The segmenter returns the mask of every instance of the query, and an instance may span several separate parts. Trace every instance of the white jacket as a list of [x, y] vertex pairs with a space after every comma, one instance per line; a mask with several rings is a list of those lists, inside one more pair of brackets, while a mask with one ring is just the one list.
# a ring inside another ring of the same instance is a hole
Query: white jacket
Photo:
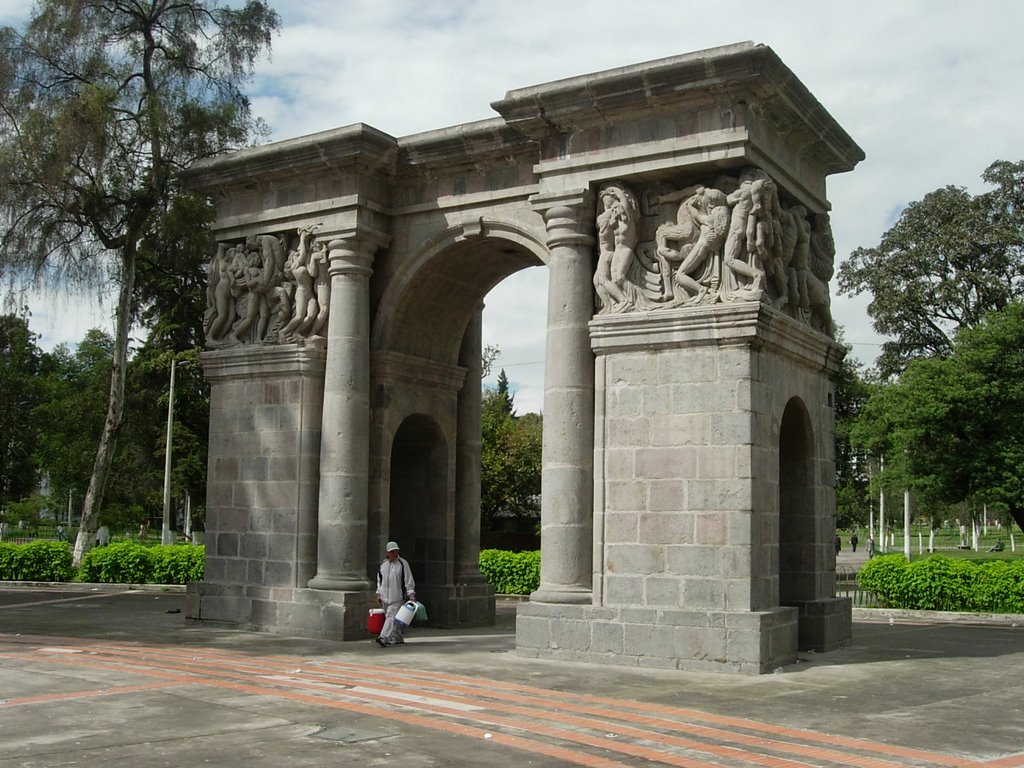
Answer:
[[378, 572], [377, 581], [377, 594], [383, 604], [404, 603], [415, 591], [415, 583], [410, 566], [404, 558], [399, 557], [392, 561], [386, 559], [382, 562]]

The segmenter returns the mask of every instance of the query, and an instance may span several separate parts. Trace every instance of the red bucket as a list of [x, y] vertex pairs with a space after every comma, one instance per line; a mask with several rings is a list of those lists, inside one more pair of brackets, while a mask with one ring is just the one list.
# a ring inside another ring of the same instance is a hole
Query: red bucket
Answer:
[[379, 634], [383, 628], [385, 620], [385, 611], [380, 608], [371, 608], [368, 615], [367, 629], [370, 634]]

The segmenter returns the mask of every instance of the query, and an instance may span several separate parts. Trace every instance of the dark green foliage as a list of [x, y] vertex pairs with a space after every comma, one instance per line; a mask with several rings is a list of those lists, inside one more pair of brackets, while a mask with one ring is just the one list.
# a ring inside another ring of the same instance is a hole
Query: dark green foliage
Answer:
[[43, 355], [36, 343], [38, 337], [29, 330], [27, 317], [13, 314], [0, 315], [0, 433], [0, 510], [4, 509], [9, 501], [20, 499], [30, 494], [38, 481], [38, 469], [32, 453], [39, 424], [33, 412], [43, 396], [39, 375], [42, 367]]
[[80, 580], [89, 583], [113, 583], [142, 584], [151, 582], [154, 570], [154, 556], [150, 548], [128, 540], [89, 550], [83, 558], [80, 570]]
[[857, 248], [839, 269], [839, 293], [853, 294], [868, 293], [873, 297], [867, 309], [876, 331], [893, 339], [884, 344], [877, 366], [886, 377], [900, 373], [911, 360], [921, 357], [942, 357], [950, 354], [956, 330], [978, 324], [987, 312], [1000, 309], [1024, 293], [1024, 162], [995, 161], [981, 177], [995, 189], [973, 197], [962, 188], [948, 186], [930, 193], [921, 200], [909, 204], [876, 248]]
[[21, 545], [4, 542], [0, 542], [0, 580], [16, 580], [17, 559], [19, 550]]
[[72, 566], [72, 557], [69, 543], [40, 540], [26, 544], [0, 543], [0, 581], [7, 580], [47, 582], [66, 582], [74, 580], [87, 583], [154, 584], [185, 584], [192, 581], [202, 581], [204, 573], [204, 547], [180, 545], [146, 547], [130, 540], [92, 549], [84, 556], [82, 566], [77, 572]]
[[1019, 471], [1024, 459], [1024, 303], [1012, 302], [1000, 311], [991, 313], [975, 326], [958, 332], [950, 356], [915, 360], [895, 383], [879, 388], [868, 400], [850, 433], [851, 441], [867, 449], [874, 456], [885, 456], [885, 473], [877, 479], [888, 488], [912, 490], [923, 505], [948, 505], [964, 503], [977, 510], [984, 504], [1003, 509], [1024, 509], [1024, 482]]
[[488, 530], [507, 530], [532, 531], [539, 519], [542, 443], [542, 420], [540, 415], [531, 413], [515, 416], [513, 400], [508, 391], [507, 377], [501, 376], [498, 389], [484, 392], [481, 419], [481, 517], [483, 527]]
[[869, 492], [869, 458], [868, 453], [851, 441], [851, 433], [872, 390], [872, 386], [860, 363], [847, 355], [832, 381], [835, 391], [835, 449], [836, 527], [844, 529], [868, 524]]
[[859, 570], [858, 579], [860, 586], [872, 592], [878, 601], [886, 607], [915, 610], [1009, 613], [1024, 613], [1024, 561], [995, 561], [979, 562], [950, 558], [938, 555], [908, 563], [902, 555], [888, 555], [871, 559]]
[[527, 595], [538, 589], [540, 582], [540, 551], [518, 552], [514, 553], [500, 550], [489, 549], [480, 551], [480, 570], [498, 594]]
[[159, 546], [151, 548], [152, 560], [152, 582], [160, 584], [185, 584], [196, 581], [202, 581], [204, 573], [204, 548], [193, 546], [179, 546]]
[[67, 542], [57, 542], [40, 540], [25, 544], [0, 543], [0, 580], [51, 582], [66, 582], [72, 580], [74, 572], [70, 547]]

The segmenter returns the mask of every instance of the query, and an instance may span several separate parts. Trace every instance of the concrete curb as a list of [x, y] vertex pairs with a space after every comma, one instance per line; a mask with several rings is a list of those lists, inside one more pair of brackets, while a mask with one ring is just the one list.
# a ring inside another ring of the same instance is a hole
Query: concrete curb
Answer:
[[915, 621], [994, 625], [1015, 627], [1024, 624], [1024, 615], [1018, 614], [1006, 614], [951, 612], [873, 608], [853, 608], [853, 621], [883, 621], [887, 620], [902, 621]]
[[187, 585], [163, 584], [136, 584], [102, 583], [60, 582], [0, 581], [0, 588], [11, 587], [46, 589], [59, 589], [63, 591], [100, 592], [122, 592], [127, 591], [165, 593], [184, 593]]
[[[853, 621], [918, 621], [992, 625], [1013, 627], [1024, 626], [1024, 614], [1003, 614], [927, 611], [856, 607], [852, 609]], [[13, 587], [89, 592], [140, 592], [182, 594], [186, 592], [186, 585], [162, 584], [129, 584], [56, 582], [0, 581], [0, 588]], [[527, 602], [530, 596], [497, 594], [495, 598], [500, 602], [507, 603]]]

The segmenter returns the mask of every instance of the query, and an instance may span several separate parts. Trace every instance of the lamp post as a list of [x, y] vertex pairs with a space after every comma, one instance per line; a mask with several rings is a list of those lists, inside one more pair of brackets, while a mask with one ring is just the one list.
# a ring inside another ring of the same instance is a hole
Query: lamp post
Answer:
[[166, 436], [165, 464], [163, 494], [163, 515], [161, 539], [163, 545], [174, 544], [173, 533], [170, 518], [171, 511], [170, 506], [170, 484], [172, 449], [172, 434], [174, 399], [175, 374], [177, 362], [172, 360], [171, 365]]

